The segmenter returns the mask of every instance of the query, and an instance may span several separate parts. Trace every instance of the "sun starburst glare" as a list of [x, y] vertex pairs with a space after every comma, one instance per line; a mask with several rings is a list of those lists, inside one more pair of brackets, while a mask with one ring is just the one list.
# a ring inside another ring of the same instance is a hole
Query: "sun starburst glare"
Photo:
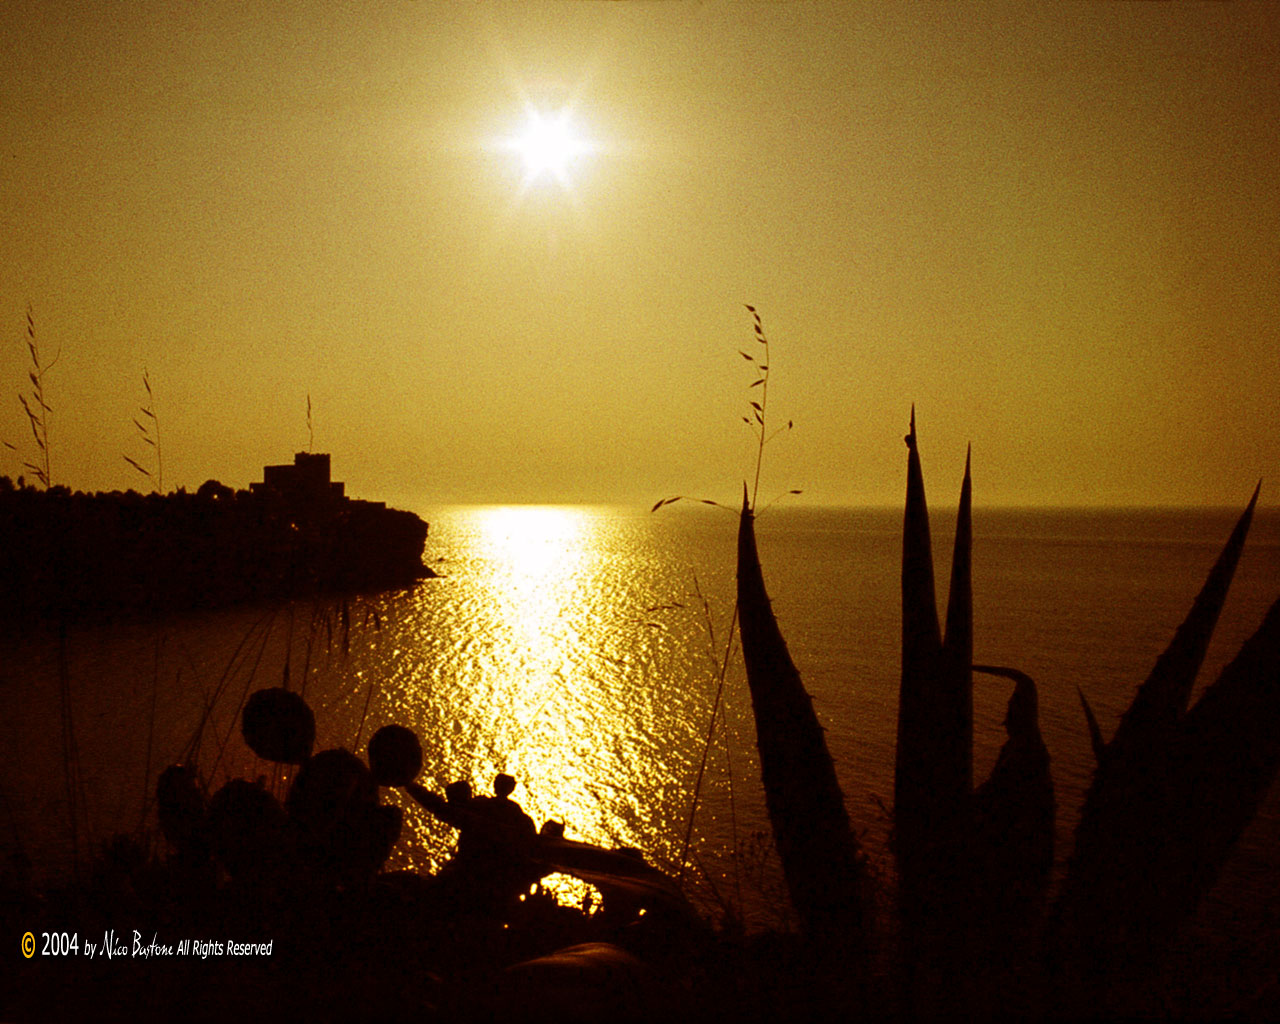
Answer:
[[523, 129], [519, 135], [506, 141], [505, 147], [519, 156], [524, 166], [523, 188], [540, 180], [549, 179], [566, 188], [570, 185], [569, 171], [580, 157], [593, 151], [596, 146], [578, 135], [572, 122], [570, 110], [565, 109], [551, 115], [534, 109], [530, 109]]

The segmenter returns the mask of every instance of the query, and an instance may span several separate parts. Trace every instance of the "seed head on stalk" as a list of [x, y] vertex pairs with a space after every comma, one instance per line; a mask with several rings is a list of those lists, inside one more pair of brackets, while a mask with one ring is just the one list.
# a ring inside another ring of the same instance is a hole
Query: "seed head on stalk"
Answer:
[[144, 369], [143, 382], [147, 397], [146, 404], [140, 407], [140, 413], [146, 419], [140, 420], [135, 417], [132, 421], [144, 443], [148, 445], [154, 453], [155, 467], [154, 472], [127, 455], [122, 456], [133, 468], [150, 480], [157, 491], [163, 495], [163, 468], [158, 421], [153, 390], [149, 380], [149, 372]]
[[[42, 361], [36, 336], [32, 311], [29, 307], [26, 315], [27, 329], [27, 345], [31, 360], [28, 376], [32, 387], [30, 397], [20, 392], [18, 397], [28, 420], [39, 453], [38, 462], [24, 462], [24, 468], [32, 471], [47, 491], [51, 485], [51, 475], [49, 437], [49, 414], [53, 411], [46, 400], [43, 380], [47, 372], [57, 363], [60, 353], [47, 363]], [[16, 446], [5, 442], [6, 446], [16, 451]]]

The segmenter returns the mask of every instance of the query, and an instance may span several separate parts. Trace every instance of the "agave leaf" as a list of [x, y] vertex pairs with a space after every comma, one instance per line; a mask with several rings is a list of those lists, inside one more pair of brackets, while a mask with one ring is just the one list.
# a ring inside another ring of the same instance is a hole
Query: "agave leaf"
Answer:
[[944, 646], [958, 652], [967, 652], [966, 666], [970, 664], [973, 644], [973, 614], [971, 572], [972, 525], [971, 520], [971, 448], [967, 454], [957, 518]]
[[1077, 685], [1077, 692], [1083, 708], [1089, 730], [1092, 748], [1096, 763], [1100, 764], [1105, 752], [1106, 744], [1102, 736], [1098, 721], [1092, 708], [1082, 690]]
[[1084, 805], [1076, 835], [1076, 846], [1064, 889], [1064, 897], [1073, 897], [1079, 884], [1089, 890], [1103, 879], [1121, 876], [1115, 859], [1132, 857], [1139, 872], [1149, 841], [1142, 836], [1146, 802], [1155, 783], [1167, 769], [1177, 726], [1223, 603], [1244, 542], [1258, 494], [1256, 489], [1186, 618], [1139, 691], [1102, 756]]
[[1165, 895], [1164, 906], [1181, 916], [1188, 915], [1214, 883], [1231, 850], [1254, 815], [1280, 768], [1280, 603], [1274, 603], [1258, 629], [1180, 723], [1167, 804], [1169, 828], [1161, 848], [1162, 858], [1155, 869], [1155, 884]]
[[936, 830], [938, 796], [936, 786], [936, 685], [941, 652], [941, 639], [937, 615], [928, 514], [912, 406], [910, 430], [905, 439], [909, 450], [901, 577], [902, 599], [902, 656], [895, 772], [895, 838], [900, 854], [908, 854]]
[[748, 683], [751, 693], [766, 800], [778, 852], [793, 904], [808, 936], [841, 945], [861, 935], [864, 922], [867, 878], [863, 852], [849, 825], [843, 798], [821, 726], [774, 617], [764, 583], [754, 534], [754, 519], [745, 488], [739, 526], [737, 564], [740, 633]]
[[1247, 535], [1260, 489], [1259, 483], [1188, 614], [1119, 723], [1110, 745], [1111, 756], [1124, 759], [1141, 755], [1142, 751], [1165, 740], [1186, 709], [1196, 675], [1202, 663], [1224, 602]]
[[943, 668], [946, 683], [938, 695], [940, 716], [951, 725], [937, 740], [946, 745], [955, 787], [967, 794], [972, 788], [972, 676], [973, 638], [971, 484], [971, 451], [967, 454], [957, 518], [943, 647]]
[[1007, 919], [1011, 913], [1026, 922], [1040, 910], [1052, 871], [1054, 832], [1054, 794], [1049, 755], [1038, 724], [1038, 692], [1033, 678], [1016, 669], [974, 664], [972, 671], [1011, 679], [1016, 687], [1009, 701], [1005, 721], [1007, 739], [988, 780], [975, 792], [971, 846], [976, 872], [975, 881], [987, 906], [982, 909]]
[[1150, 967], [1217, 879], [1222, 867], [1280, 769], [1280, 604], [1274, 604], [1257, 631], [1178, 726], [1166, 757], [1158, 761], [1131, 805], [1123, 829], [1117, 827], [1101, 868], [1086, 876], [1074, 861], [1069, 881], [1076, 886], [1060, 900], [1057, 946], [1070, 971], [1067, 980], [1116, 977]]
[[909, 453], [902, 572], [904, 627], [904, 642], [911, 641], [912, 650], [931, 656], [942, 646], [937, 616], [929, 522], [921, 465], [917, 444], [914, 405], [911, 412], [910, 431], [906, 438]]
[[[1190, 794], [1202, 785], [1187, 774], [1211, 769], [1209, 753], [1192, 753], [1187, 736], [1202, 722], [1215, 723], [1212, 729], [1244, 732], [1256, 723], [1243, 718], [1230, 719], [1226, 709], [1239, 700], [1223, 697], [1249, 689], [1230, 682], [1181, 725], [1182, 714], [1240, 554], [1258, 494], [1256, 489], [1187, 617], [1134, 700], [1110, 744], [1104, 748], [1076, 830], [1075, 846], [1054, 911], [1049, 942], [1070, 985], [1081, 978], [1104, 978], [1159, 950], [1162, 940], [1194, 901], [1189, 894], [1201, 884], [1177, 879], [1178, 871], [1160, 865], [1189, 863], [1188, 843], [1197, 843], [1176, 823], [1187, 818]], [[1266, 649], [1270, 615], [1260, 635], [1241, 651]], [[1244, 668], [1224, 673], [1224, 680], [1246, 676]]]

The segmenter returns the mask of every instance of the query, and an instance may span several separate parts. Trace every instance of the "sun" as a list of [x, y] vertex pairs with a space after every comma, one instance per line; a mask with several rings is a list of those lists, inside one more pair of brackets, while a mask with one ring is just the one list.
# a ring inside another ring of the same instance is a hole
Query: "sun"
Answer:
[[507, 141], [507, 147], [519, 155], [524, 165], [526, 186], [540, 179], [552, 179], [563, 186], [568, 187], [570, 169], [578, 158], [594, 149], [593, 144], [579, 137], [572, 123], [570, 112], [566, 109], [551, 115], [530, 109], [521, 135]]

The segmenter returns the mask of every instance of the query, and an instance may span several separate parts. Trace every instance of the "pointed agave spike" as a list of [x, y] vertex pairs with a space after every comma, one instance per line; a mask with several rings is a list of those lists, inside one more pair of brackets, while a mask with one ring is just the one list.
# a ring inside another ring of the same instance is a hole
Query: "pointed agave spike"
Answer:
[[939, 741], [947, 744], [957, 788], [966, 794], [972, 789], [972, 674], [973, 638], [971, 485], [970, 454], [967, 454], [957, 519], [948, 602], [944, 648], [945, 683], [938, 699], [946, 704], [938, 712], [951, 724]]
[[937, 719], [935, 701], [941, 654], [941, 641], [937, 615], [928, 514], [916, 435], [913, 405], [910, 431], [905, 439], [909, 448], [901, 576], [902, 606], [902, 655], [895, 769], [895, 841], [902, 857], [912, 857], [912, 851], [930, 843], [938, 830], [937, 753], [936, 749]]
[[1181, 722], [1168, 803], [1170, 832], [1162, 847], [1163, 859], [1157, 884], [1168, 894], [1170, 906], [1187, 915], [1215, 882], [1231, 850], [1255, 814], [1280, 769], [1280, 603], [1274, 603], [1258, 629]]
[[1057, 910], [1058, 945], [1085, 962], [1087, 972], [1129, 970], [1136, 959], [1140, 968], [1161, 952], [1209, 889], [1280, 769], [1280, 603], [1274, 603], [1260, 627], [1177, 727], [1168, 755], [1154, 766], [1140, 789], [1111, 820], [1116, 841], [1104, 848], [1101, 878], [1094, 863], [1085, 864], [1095, 873], [1086, 875], [1073, 860], [1065, 886], [1093, 881], [1083, 892], [1067, 888]]
[[1111, 744], [1113, 751], [1123, 759], [1146, 749], [1166, 736], [1186, 709], [1195, 678], [1203, 659], [1223, 605], [1250, 525], [1260, 488], [1259, 483], [1188, 614], [1120, 722]]
[[971, 476], [971, 449], [967, 454], [959, 504], [954, 545], [944, 646], [965, 654], [965, 665], [971, 662], [973, 630], [972, 587], [971, 577], [972, 553]]
[[824, 733], [776, 622], [764, 584], [754, 533], [754, 519], [745, 486], [738, 534], [737, 571], [740, 635], [755, 720], [763, 784], [774, 837], [791, 898], [804, 929], [809, 937], [844, 946], [859, 939], [864, 923], [867, 878], [864, 857], [850, 826]]
[[1098, 721], [1090, 705], [1081, 688], [1077, 685], [1077, 692], [1086, 718], [1096, 765], [1100, 764], [1106, 749], [1106, 744], [1102, 736]]
[[[1187, 617], [1136, 696], [1106, 748], [1088, 792], [1076, 830], [1075, 845], [1050, 923], [1049, 941], [1066, 967], [1067, 974], [1082, 978], [1124, 968], [1141, 944], [1132, 937], [1149, 922], [1165, 921], [1173, 902], [1160, 887], [1163, 877], [1152, 866], [1177, 852], [1164, 853], [1171, 820], [1186, 816], [1184, 796], [1174, 796], [1173, 779], [1180, 777], [1186, 757], [1179, 738], [1187, 731], [1183, 711], [1240, 554], [1258, 495], [1256, 489]], [[1158, 939], [1159, 927], [1153, 926], [1152, 940]]]
[[902, 582], [904, 643], [909, 641], [920, 654], [932, 656], [941, 645], [936, 603], [929, 520], [921, 465], [915, 431], [915, 412], [912, 406], [910, 433], [906, 436], [909, 452], [903, 547]]

